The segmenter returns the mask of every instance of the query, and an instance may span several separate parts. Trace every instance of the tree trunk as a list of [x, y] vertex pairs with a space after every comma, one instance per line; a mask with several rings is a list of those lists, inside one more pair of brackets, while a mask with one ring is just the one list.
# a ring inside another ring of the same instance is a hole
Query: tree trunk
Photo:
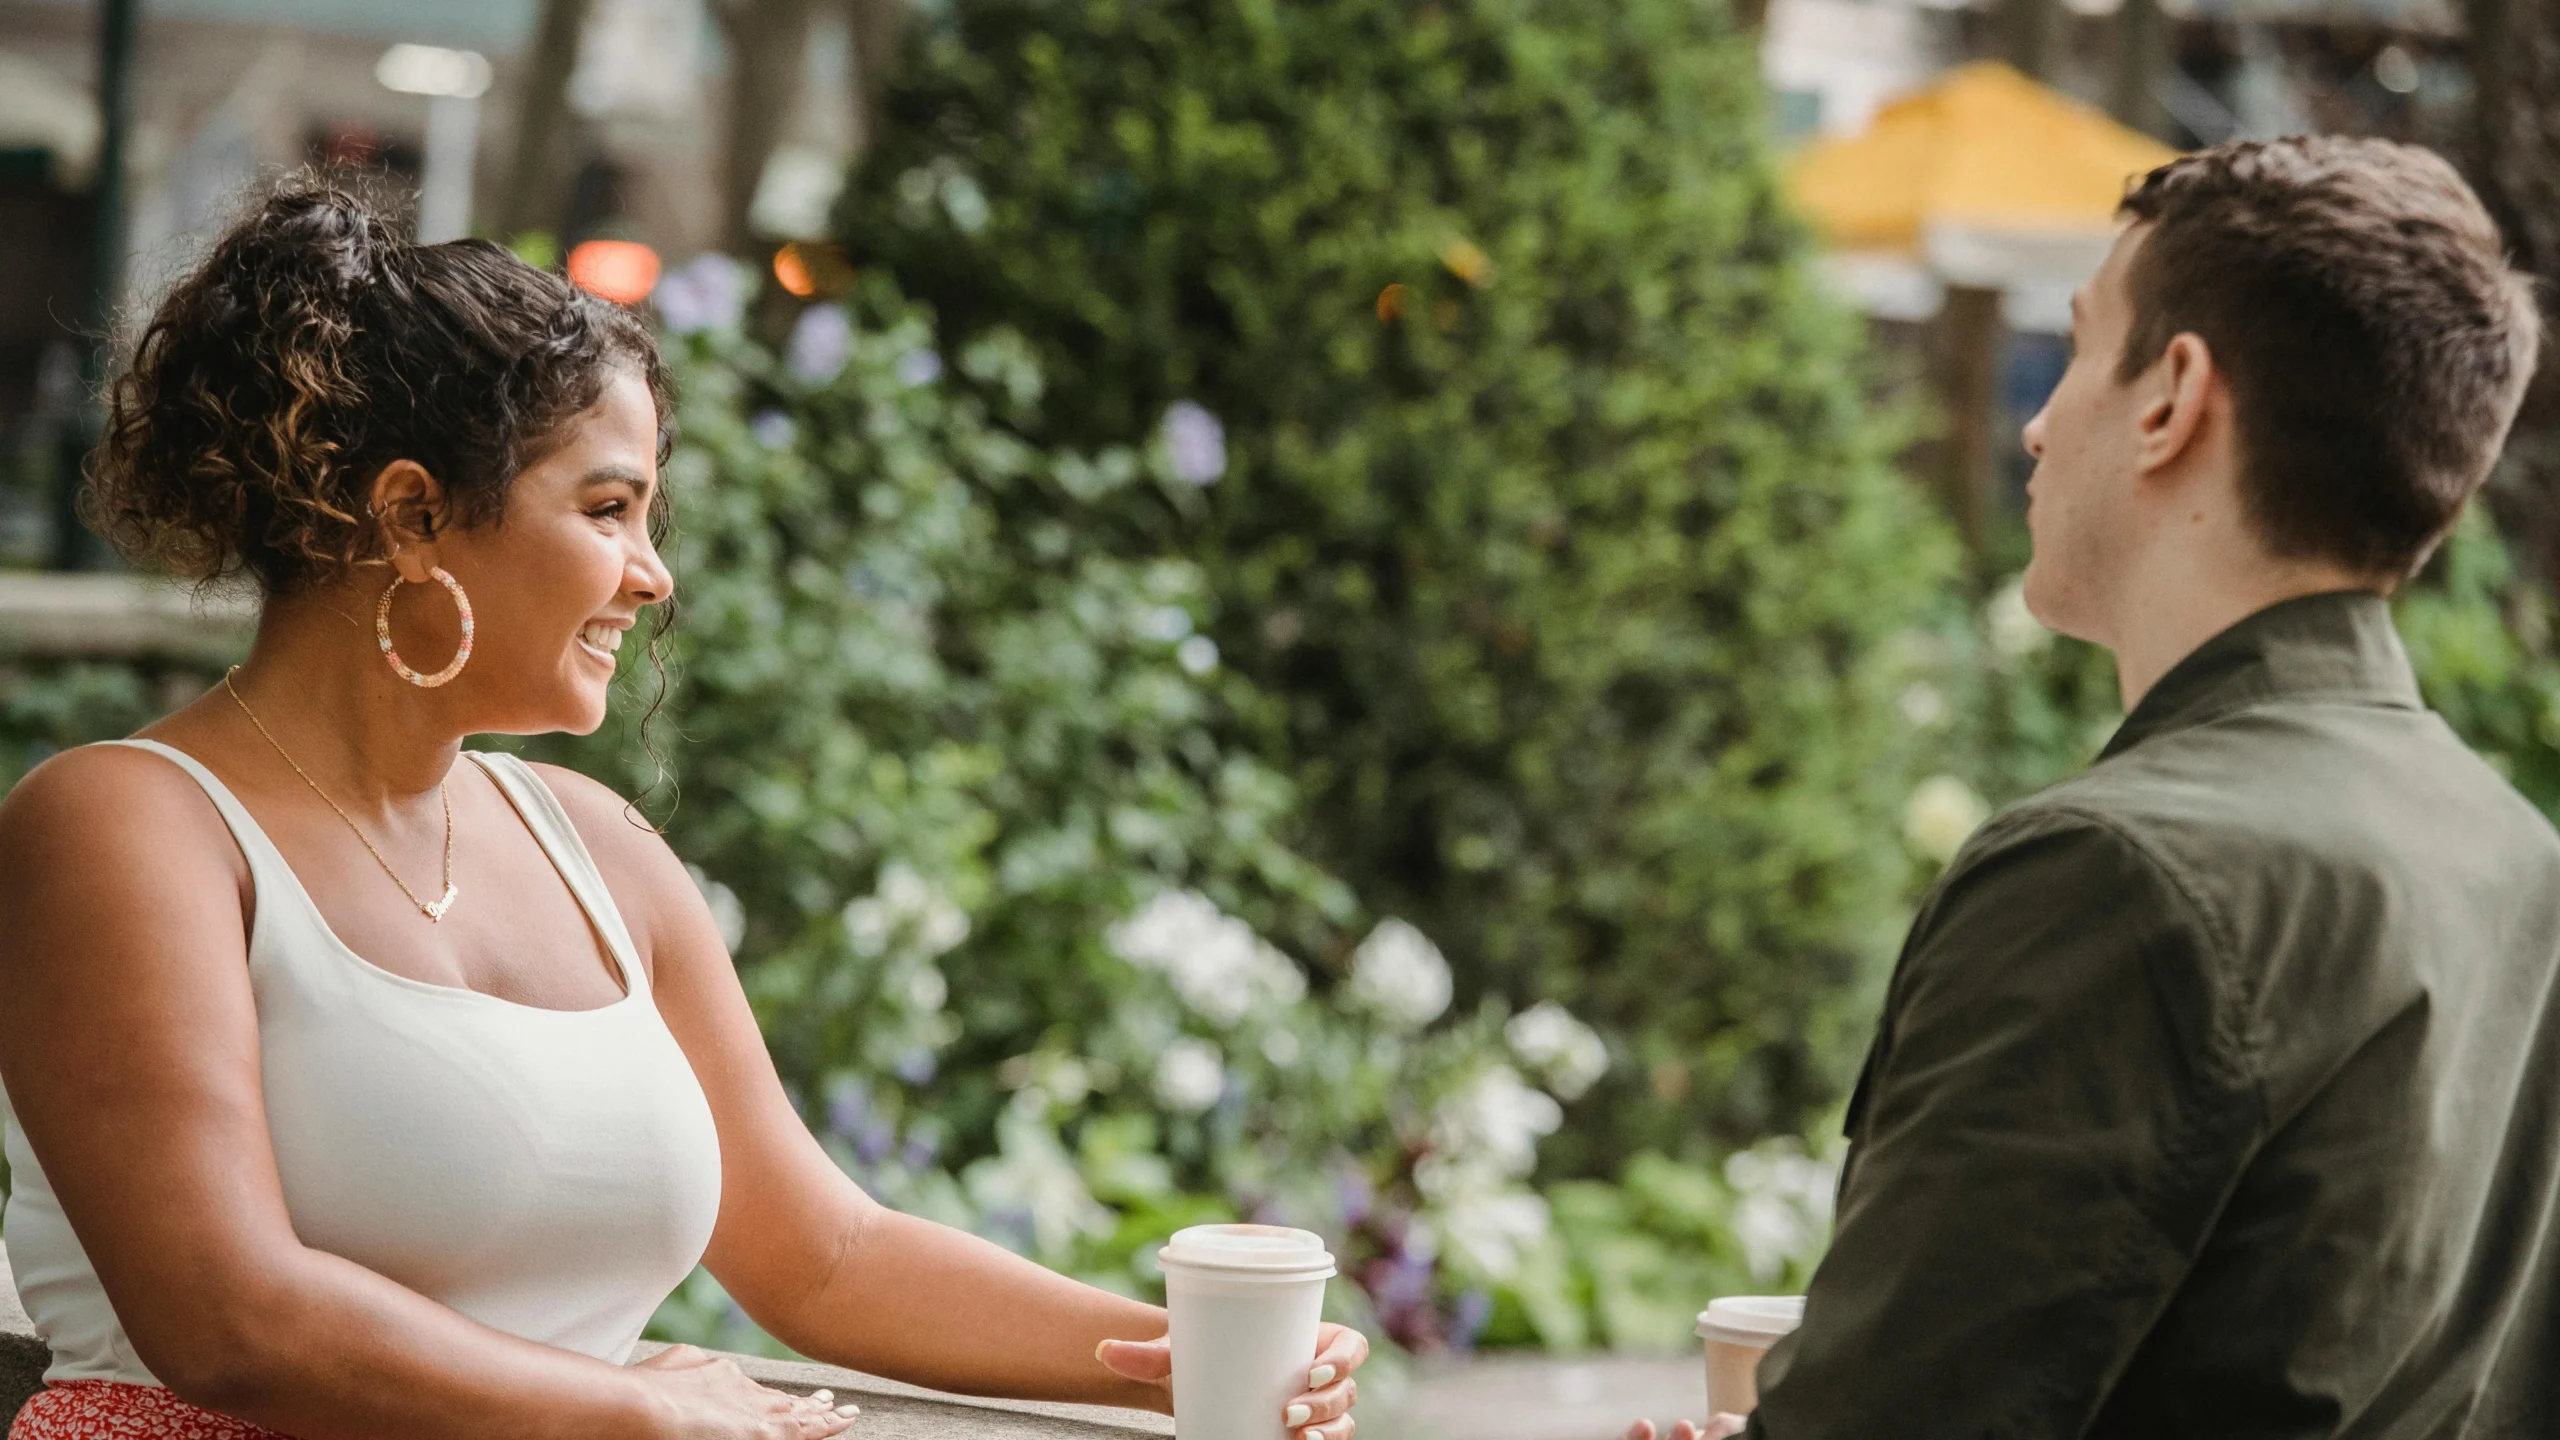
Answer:
[[2560, 585], [2560, 352], [2560, 266], [2560, 8], [2542, 0], [2470, 0], [2467, 7], [2477, 103], [2473, 176], [2504, 230], [2518, 262], [2541, 278], [2546, 327], [2543, 363], [2525, 402], [2491, 503], [2549, 580]]
[[749, 215], [766, 164], [790, 120], [800, 96], [814, 16], [814, 0], [724, 0], [713, 8], [728, 44], [730, 67], [724, 166], [721, 183], [723, 245], [733, 254], [748, 254], [758, 242]]
[[2171, 61], [2168, 24], [2159, 0], [2123, 0], [2113, 23], [2110, 111], [2120, 123], [2158, 138], [2169, 138], [2170, 120], [2158, 97], [2158, 89]]
[[2057, 0], [2000, 0], [1997, 12], [2001, 57], [2024, 74], [2039, 81], [2051, 82], [2061, 60], [2062, 16]]
[[869, 146], [882, 124], [885, 89], [901, 53], [909, 0], [845, 0], [853, 44], [855, 122], [853, 143], [857, 153]]
[[1974, 557], [1980, 558], [1986, 548], [2000, 461], [2000, 443], [1995, 431], [2001, 353], [2007, 330], [2001, 290], [1949, 284], [1936, 325], [1937, 366], [1935, 371], [1949, 430], [1939, 482], [1947, 508]]
[[529, 231], [556, 229], [562, 212], [565, 186], [560, 182], [569, 124], [568, 93], [593, 0], [545, 0], [530, 56], [515, 121], [514, 153], [495, 215], [495, 232], [504, 241]]

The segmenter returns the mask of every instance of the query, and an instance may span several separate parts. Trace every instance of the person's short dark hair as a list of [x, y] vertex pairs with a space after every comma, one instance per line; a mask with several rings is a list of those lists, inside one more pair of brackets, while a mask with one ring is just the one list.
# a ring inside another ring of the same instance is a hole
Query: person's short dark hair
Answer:
[[2395, 583], [2420, 569], [2494, 465], [2535, 366], [2541, 331], [2530, 280], [2511, 269], [2499, 231], [2473, 192], [2443, 158], [2415, 147], [2357, 137], [2301, 137], [2217, 146], [2163, 165], [2131, 187], [2121, 211], [2149, 228], [2127, 276], [2133, 316], [2118, 375], [2128, 381], [2146, 371], [2180, 332], [2201, 337], [2228, 381], [2237, 409], [2245, 505], [2261, 541], [2278, 557], [2324, 559]]
[[377, 556], [377, 535], [364, 521], [371, 482], [387, 463], [412, 459], [442, 483], [462, 526], [494, 522], [513, 477], [557, 448], [568, 420], [595, 404], [615, 373], [638, 375], [657, 398], [664, 454], [672, 392], [651, 332], [640, 318], [482, 239], [411, 244], [394, 217], [344, 186], [303, 175], [262, 195], [158, 305], [125, 368], [108, 387], [108, 425], [82, 501], [90, 521], [130, 556], [200, 583], [246, 572], [272, 597], [335, 579]]

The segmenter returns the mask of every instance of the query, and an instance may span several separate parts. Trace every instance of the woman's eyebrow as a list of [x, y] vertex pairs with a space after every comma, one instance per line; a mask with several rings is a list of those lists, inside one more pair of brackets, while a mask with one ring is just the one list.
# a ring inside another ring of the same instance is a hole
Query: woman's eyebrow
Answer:
[[581, 480], [581, 486], [588, 487], [618, 483], [631, 485], [644, 491], [650, 488], [651, 480], [646, 474], [627, 466], [616, 464], [607, 464], [589, 472]]

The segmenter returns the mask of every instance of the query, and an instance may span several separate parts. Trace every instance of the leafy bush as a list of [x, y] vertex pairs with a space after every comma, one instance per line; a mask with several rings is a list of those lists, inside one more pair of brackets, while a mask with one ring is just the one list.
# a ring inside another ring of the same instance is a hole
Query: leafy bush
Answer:
[[[1278, 838], [1296, 800], [1289, 782], [1233, 740], [1228, 707], [1251, 692], [1203, 633], [1216, 604], [1196, 564], [1119, 545], [1106, 516], [1132, 492], [1181, 493], [1169, 453], [1033, 445], [1016, 426], [1040, 400], [1040, 374], [1018, 341], [991, 331], [945, 361], [921, 315], [876, 281], [856, 309], [811, 308], [777, 351], [735, 328], [737, 274], [714, 259], [681, 274], [667, 294], [685, 440], [669, 470], [683, 624], [664, 642], [673, 678], [659, 720], [672, 735], [664, 784], [634, 728], [652, 682], [643, 672], [607, 733], [536, 747], [638, 790], [658, 784], [672, 844], [693, 863], [731, 935], [762, 1027], [791, 1092], [840, 1164], [886, 1202], [980, 1232], [1100, 1284], [1147, 1293], [1154, 1245], [1179, 1224], [1240, 1214], [1285, 1219], [1333, 1236], [1377, 1326], [1412, 1345], [1460, 1339], [1455, 1298], [1506, 1278], [1546, 1232], [1546, 1204], [1523, 1183], [1560, 1111], [1607, 1063], [1596, 1036], [1558, 1007], [1453, 1006], [1448, 966], [1428, 937], [1397, 920], [1372, 924], [1349, 891]], [[661, 1315], [661, 1334], [755, 1345], [705, 1276]]]
[[1886, 463], [1896, 435], [1865, 415], [1856, 320], [1820, 297], [1771, 175], [1752, 42], [1700, 0], [1308, 0], [1286, 5], [1199, 0], [986, 0], [941, 11], [887, 101], [892, 119], [840, 210], [850, 251], [934, 306], [946, 348], [999, 328], [1024, 334], [1054, 383], [1032, 420], [1039, 436], [1089, 446], [1154, 432], [1197, 493], [1128, 489], [1095, 501], [1112, 526], [1198, 560], [1215, 600], [1199, 621], [1258, 692], [1237, 702], [1262, 752], [1304, 795], [1280, 831], [1375, 911], [1408, 916], [1450, 950], [1464, 1000], [1559, 1000], [1600, 1022], [1621, 1061], [1554, 1148], [1560, 1173], [1606, 1174], [1642, 1145], [1691, 1156], [1799, 1125], [1843, 1088], [1903, 911], [1909, 866], [1892, 837], [1912, 763], [1891, 639], [1933, 616], [1952, 554], [1941, 523]]

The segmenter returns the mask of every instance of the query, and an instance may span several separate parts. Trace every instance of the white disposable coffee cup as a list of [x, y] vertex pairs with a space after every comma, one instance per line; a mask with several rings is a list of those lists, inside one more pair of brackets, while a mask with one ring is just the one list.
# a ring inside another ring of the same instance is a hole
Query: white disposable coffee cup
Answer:
[[1740, 1296], [1714, 1299], [1698, 1318], [1695, 1333], [1703, 1339], [1709, 1413], [1750, 1414], [1757, 1406], [1756, 1369], [1769, 1347], [1802, 1324], [1804, 1308], [1803, 1296]]
[[1176, 1426], [1181, 1440], [1278, 1440], [1286, 1434], [1284, 1407], [1301, 1391], [1315, 1352], [1326, 1282], [1337, 1270], [1319, 1235], [1284, 1226], [1201, 1225], [1180, 1230], [1158, 1253], [1167, 1285]]

